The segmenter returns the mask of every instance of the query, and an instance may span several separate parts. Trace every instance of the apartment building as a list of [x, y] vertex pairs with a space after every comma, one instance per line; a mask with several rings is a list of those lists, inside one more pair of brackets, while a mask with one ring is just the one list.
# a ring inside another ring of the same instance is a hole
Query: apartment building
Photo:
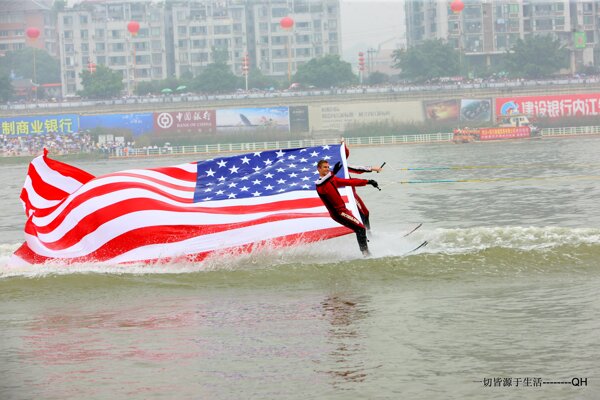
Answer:
[[[329, 54], [341, 55], [341, 29], [339, 0], [270, 0], [262, 1], [247, 1], [248, 9], [248, 26], [249, 52], [252, 65], [258, 68], [266, 75], [284, 76], [295, 73], [298, 67], [311, 59]], [[287, 16], [293, 17], [294, 25], [292, 29], [285, 29], [281, 27], [280, 21]]]
[[[50, 54], [54, 56], [58, 56], [58, 51], [54, 13], [52, 5], [53, 0], [0, 0], [0, 56], [4, 56], [5, 52], [19, 50], [27, 46], [44, 49]], [[35, 39], [31, 39], [26, 36], [26, 30], [31, 27], [37, 27], [40, 32], [40, 36]]]
[[[244, 57], [248, 57], [250, 69], [259, 68], [264, 75], [283, 76], [294, 74], [298, 67], [312, 58], [341, 52], [340, 8], [338, 0], [175, 0], [164, 2], [141, 0], [85, 0], [57, 14], [57, 27], [61, 65], [63, 95], [72, 95], [82, 88], [80, 74], [90, 63], [105, 65], [122, 74], [129, 94], [133, 93], [138, 82], [199, 74], [206, 65], [218, 61], [225, 62], [237, 76], [243, 73]], [[293, 27], [287, 31], [279, 25], [283, 17], [291, 17], [294, 21]], [[135, 36], [126, 27], [130, 21], [137, 21], [141, 27]]]
[[474, 1], [464, 0], [464, 10], [455, 14], [450, 8], [450, 2], [441, 2], [434, 0], [407, 0], [405, 5], [408, 47], [413, 46], [427, 39], [445, 39], [463, 52], [471, 65], [490, 65], [498, 55], [504, 53], [514, 45], [518, 39], [523, 39], [528, 35], [552, 35], [565, 44], [571, 51], [572, 59], [571, 68], [574, 73], [587, 65], [594, 65], [598, 55], [594, 51], [600, 35], [600, 1], [572, 0], [545, 1], [539, 0], [500, 0]]

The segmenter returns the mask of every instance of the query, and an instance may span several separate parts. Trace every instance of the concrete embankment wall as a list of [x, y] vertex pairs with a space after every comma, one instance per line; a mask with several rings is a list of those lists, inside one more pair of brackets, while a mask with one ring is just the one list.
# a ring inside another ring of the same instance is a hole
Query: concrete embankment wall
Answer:
[[[236, 134], [264, 129], [296, 133], [308, 132], [320, 136], [335, 132], [341, 132], [355, 125], [418, 123], [429, 121], [449, 121], [458, 125], [467, 125], [471, 122], [493, 123], [501, 107], [514, 101], [520, 112], [553, 116], [600, 115], [600, 82], [590, 82], [586, 84], [565, 84], [494, 88], [445, 86], [434, 90], [418, 91], [385, 89], [379, 93], [339, 91], [335, 93], [317, 92], [310, 95], [293, 93], [268, 94], [268, 97], [248, 97], [238, 94], [226, 99], [184, 97], [129, 101], [125, 104], [113, 104], [109, 101], [66, 108], [59, 104], [48, 107], [0, 110], [1, 134], [8, 135], [43, 133], [44, 127], [55, 125], [64, 130], [59, 132], [64, 133], [97, 127], [130, 129], [135, 136], [160, 133], [162, 137], [172, 132], [196, 132], [200, 135], [211, 135], [236, 131]], [[28, 124], [32, 130], [24, 131]]]

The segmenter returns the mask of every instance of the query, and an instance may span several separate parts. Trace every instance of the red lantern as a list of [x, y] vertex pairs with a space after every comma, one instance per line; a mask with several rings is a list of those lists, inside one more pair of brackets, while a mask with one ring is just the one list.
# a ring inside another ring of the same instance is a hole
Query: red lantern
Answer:
[[96, 64], [91, 61], [89, 61], [87, 67], [88, 65], [88, 71], [93, 74], [94, 73], [96, 72]]
[[364, 54], [363, 52], [359, 52], [358, 55], [358, 59], [359, 71], [365, 71], [365, 61]]
[[464, 8], [464, 3], [460, 0], [453, 0], [450, 5], [451, 10], [455, 13], [460, 13]]
[[286, 16], [280, 20], [280, 25], [284, 30], [288, 30], [292, 28], [294, 24], [294, 20], [290, 17], [288, 17]]
[[242, 71], [245, 76], [247, 76], [249, 71], [249, 58], [248, 54], [246, 54], [243, 59]]
[[136, 21], [131, 21], [127, 24], [127, 28], [130, 33], [134, 36], [136, 36], [140, 28], [140, 26], [138, 22]]
[[38, 38], [40, 34], [40, 30], [39, 29], [34, 27], [29, 27], [31, 28], [27, 28], [26, 33], [27, 37], [34, 40]]

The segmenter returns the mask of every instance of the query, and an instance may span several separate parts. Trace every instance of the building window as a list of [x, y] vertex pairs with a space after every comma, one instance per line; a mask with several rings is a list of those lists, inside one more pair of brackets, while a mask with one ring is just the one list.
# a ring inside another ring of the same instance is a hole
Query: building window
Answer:
[[111, 44], [110, 45], [110, 49], [111, 51], [120, 52], [124, 51], [124, 43], [113, 43]]
[[135, 59], [136, 65], [146, 65], [150, 64], [151, 59], [150, 55], [136, 55], [136, 61]]
[[191, 27], [190, 28], [190, 34], [193, 35], [207, 35], [207, 27], [203, 26], [193, 26]]
[[288, 9], [286, 8], [273, 8], [272, 11], [272, 17], [277, 18], [285, 17], [288, 13]]
[[122, 56], [111, 56], [113, 57], [109, 57], [109, 65], [112, 65], [121, 66], [126, 64], [126, 57]]
[[201, 48], [206, 48], [207, 46], [207, 41], [204, 39], [200, 40], [193, 40], [192, 43], [192, 48], [196, 49]]
[[230, 34], [231, 32], [230, 26], [228, 25], [217, 25], [215, 26], [214, 27], [214, 34]]
[[162, 63], [163, 57], [162, 53], [153, 53], [152, 56], [152, 64], [155, 65], [161, 65]]

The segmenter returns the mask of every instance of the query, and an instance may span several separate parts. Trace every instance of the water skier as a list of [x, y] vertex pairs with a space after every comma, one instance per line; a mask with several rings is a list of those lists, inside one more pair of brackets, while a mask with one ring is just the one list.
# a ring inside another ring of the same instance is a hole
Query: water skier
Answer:
[[339, 187], [348, 186], [352, 187], [363, 186], [369, 184], [378, 189], [378, 183], [373, 180], [369, 180], [353, 178], [348, 179], [336, 177], [336, 173], [341, 169], [341, 163], [337, 162], [332, 171], [329, 170], [329, 162], [325, 160], [320, 160], [317, 165], [317, 169], [319, 174], [319, 178], [316, 183], [316, 189], [319, 196], [328, 210], [333, 220], [353, 230], [356, 234], [360, 250], [366, 256], [370, 255], [365, 226], [356, 218], [352, 214], [347, 208], [338, 190]]
[[[352, 190], [356, 201], [359, 214], [368, 232], [370, 232], [370, 213], [366, 205], [357, 193], [356, 188], [352, 186]], [[365, 173], [376, 172], [378, 173], [382, 171], [384, 163], [381, 167], [365, 166], [352, 166], [348, 165], [348, 169], [349, 173], [360, 174]], [[340, 142], [344, 145], [346, 157], [348, 159], [350, 153], [349, 149], [345, 143], [343, 138]]]

